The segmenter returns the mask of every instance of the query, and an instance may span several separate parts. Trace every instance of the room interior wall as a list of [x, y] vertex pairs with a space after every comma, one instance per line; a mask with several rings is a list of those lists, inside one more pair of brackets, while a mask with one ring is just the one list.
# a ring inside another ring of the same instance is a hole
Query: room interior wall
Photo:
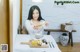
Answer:
[[[13, 33], [13, 45], [14, 45], [15, 42], [14, 41], [17, 34], [18, 36], [17, 32], [19, 31], [17, 31], [20, 24], [19, 25], [20, 21], [20, 0], [13, 0], [13, 31], [12, 29]], [[12, 51], [14, 52], [14, 50]], [[13, 47], [14, 47], [15, 46], [13, 46]]]
[[0, 3], [0, 44], [8, 44], [8, 39], [9, 35], [8, 31], [9, 33], [8, 27], [9, 29], [8, 25], [9, 27], [9, 20], [8, 22], [9, 18], [8, 8], [8, 4], [6, 0], [1, 0]]
[[10, 51], [11, 52], [13, 52], [13, 0], [9, 0], [9, 36], [10, 34], [9, 39], [9, 45], [10, 49], [9, 47]]

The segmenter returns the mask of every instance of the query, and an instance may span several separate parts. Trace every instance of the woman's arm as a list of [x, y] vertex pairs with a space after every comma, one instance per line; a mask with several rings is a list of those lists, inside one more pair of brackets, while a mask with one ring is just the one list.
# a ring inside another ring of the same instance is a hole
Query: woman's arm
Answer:
[[44, 21], [43, 21], [40, 23], [35, 25], [34, 28], [37, 29], [41, 28], [42, 27], [48, 26], [48, 22]]
[[31, 22], [28, 20], [26, 20], [25, 23], [25, 27], [28, 31], [29, 34], [33, 33], [34, 30], [32, 24], [31, 26]]
[[45, 23], [37, 24], [36, 27], [40, 27], [44, 25], [47, 26], [48, 24], [48, 22], [43, 22]]

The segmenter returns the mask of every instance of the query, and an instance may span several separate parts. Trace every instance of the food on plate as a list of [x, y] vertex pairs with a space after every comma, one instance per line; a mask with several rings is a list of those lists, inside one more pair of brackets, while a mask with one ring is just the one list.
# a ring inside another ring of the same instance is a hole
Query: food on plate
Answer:
[[32, 46], [41, 46], [42, 42], [41, 40], [32, 40], [31, 43]]
[[43, 43], [48, 44], [46, 40], [44, 38], [42, 41]]
[[27, 42], [21, 42], [21, 44], [26, 44], [30, 46], [30, 47], [37, 48], [47, 48], [48, 46], [48, 42], [44, 39], [40, 40], [42, 39], [32, 39]]

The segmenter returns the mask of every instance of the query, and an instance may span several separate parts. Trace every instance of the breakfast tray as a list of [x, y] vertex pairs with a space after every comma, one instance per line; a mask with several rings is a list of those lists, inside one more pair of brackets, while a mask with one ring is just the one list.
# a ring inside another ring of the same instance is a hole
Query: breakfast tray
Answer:
[[30, 48], [49, 48], [49, 47], [48, 43], [47, 45], [45, 45], [37, 46], [39, 45], [35, 46], [30, 43], [32, 42], [21, 42], [21, 44], [26, 44], [30, 46]]

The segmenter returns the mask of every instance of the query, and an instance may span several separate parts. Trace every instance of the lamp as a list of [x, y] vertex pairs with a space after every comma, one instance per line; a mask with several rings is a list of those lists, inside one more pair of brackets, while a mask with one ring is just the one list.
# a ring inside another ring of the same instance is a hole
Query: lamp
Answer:
[[32, 2], [42, 2], [44, 0], [32, 0]]

